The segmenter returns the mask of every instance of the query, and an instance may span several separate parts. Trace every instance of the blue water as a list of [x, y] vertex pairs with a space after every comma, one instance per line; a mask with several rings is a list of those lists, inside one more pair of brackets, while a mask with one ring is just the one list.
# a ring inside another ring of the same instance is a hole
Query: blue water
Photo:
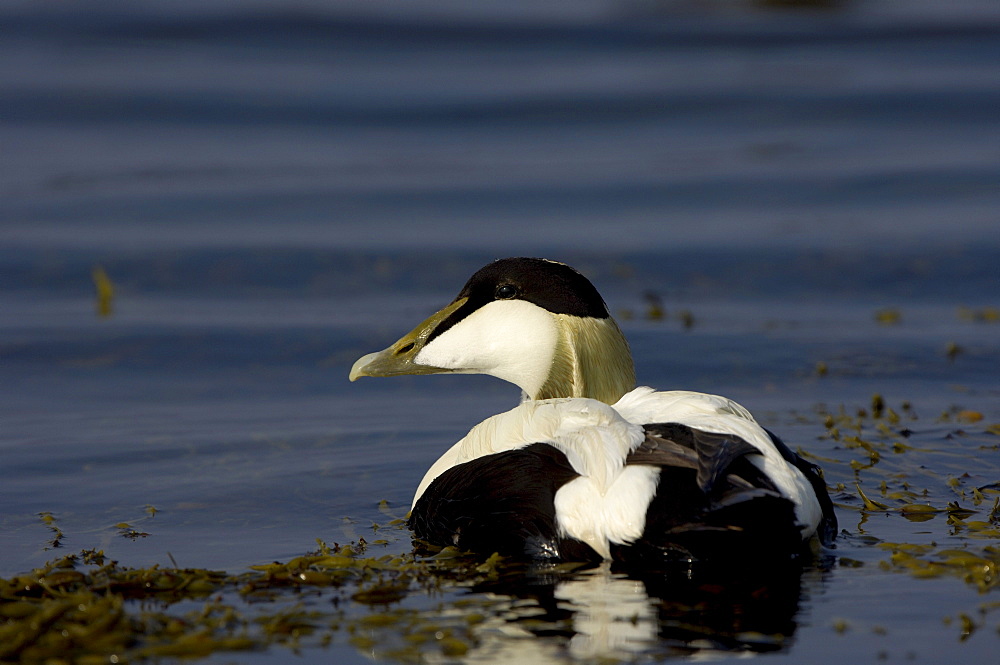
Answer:
[[[752, 2], [279, 3], [6, 2], [0, 19], [0, 574], [20, 573], [64, 552], [99, 547], [129, 566], [177, 563], [233, 571], [308, 551], [317, 539], [347, 542], [384, 516], [379, 501], [401, 516], [424, 469], [474, 423], [515, 403], [517, 390], [485, 377], [415, 377], [347, 383], [347, 369], [359, 355], [385, 346], [454, 296], [470, 273], [493, 257], [518, 254], [549, 256], [579, 267], [597, 284], [631, 340], [642, 384], [723, 393], [742, 402], [793, 444], [842, 461], [815, 415], [816, 405], [862, 407], [876, 391], [921, 413], [923, 443], [937, 445], [946, 432], [933, 418], [955, 406], [980, 411], [986, 424], [1000, 422], [1000, 326], [961, 313], [1000, 306], [1000, 7], [996, 2], [912, 3], [847, 2], [794, 11]], [[941, 620], [991, 601], [953, 579], [919, 580], [878, 570], [878, 554], [847, 540], [840, 551], [868, 567], [836, 569], [807, 584], [788, 656], [804, 662], [941, 657], [983, 662], [996, 649], [996, 613], [984, 615], [982, 630], [963, 642]], [[996, 453], [981, 436], [959, 462], [996, 481]], [[98, 316], [91, 270], [101, 265], [116, 286], [111, 316]], [[914, 540], [913, 524], [895, 521], [879, 537]], [[668, 309], [665, 322], [645, 317], [651, 293]], [[41, 513], [52, 513], [64, 536], [56, 549]], [[875, 313], [891, 307], [902, 316], [897, 325], [879, 325]], [[118, 533], [123, 521], [151, 534], [131, 541]], [[850, 469], [834, 466], [827, 477], [854, 487]], [[847, 511], [841, 525], [858, 537], [857, 516]], [[857, 627], [843, 636], [829, 627], [841, 618]], [[689, 331], [676, 318], [682, 309], [695, 317]], [[361, 657], [342, 644], [337, 658]]]

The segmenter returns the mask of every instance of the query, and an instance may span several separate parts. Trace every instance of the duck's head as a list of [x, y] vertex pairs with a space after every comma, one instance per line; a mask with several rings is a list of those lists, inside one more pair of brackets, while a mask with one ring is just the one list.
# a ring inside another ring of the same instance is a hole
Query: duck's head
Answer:
[[482, 268], [471, 277], [456, 299], [384, 350], [364, 356], [355, 363], [349, 376], [352, 381], [362, 376], [389, 376], [451, 372], [489, 374], [519, 386], [529, 400], [562, 397], [589, 397], [612, 404], [635, 386], [634, 370], [628, 344], [597, 290], [584, 276], [565, 264], [536, 258], [509, 258], [498, 260]]

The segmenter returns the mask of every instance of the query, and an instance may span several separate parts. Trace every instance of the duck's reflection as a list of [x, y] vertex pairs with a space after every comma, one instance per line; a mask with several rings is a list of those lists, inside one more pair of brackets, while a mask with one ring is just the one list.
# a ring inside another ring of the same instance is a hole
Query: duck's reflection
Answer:
[[620, 572], [607, 565], [569, 573], [537, 568], [475, 589], [512, 598], [508, 610], [484, 623], [479, 635], [479, 646], [466, 654], [466, 662], [529, 662], [627, 660], [641, 656], [706, 656], [718, 651], [732, 654], [781, 651], [791, 644], [798, 622], [803, 576], [821, 577], [821, 566], [812, 564], [805, 568], [798, 564], [764, 570], [710, 570], [687, 567], [653, 573]]
[[637, 653], [649, 650], [656, 639], [658, 623], [655, 605], [651, 602], [642, 581], [612, 574], [605, 566], [600, 569], [588, 572], [575, 579], [555, 585], [554, 594], [556, 601], [572, 611], [572, 634], [567, 647], [572, 656], [583, 659], [599, 658], [610, 654]]

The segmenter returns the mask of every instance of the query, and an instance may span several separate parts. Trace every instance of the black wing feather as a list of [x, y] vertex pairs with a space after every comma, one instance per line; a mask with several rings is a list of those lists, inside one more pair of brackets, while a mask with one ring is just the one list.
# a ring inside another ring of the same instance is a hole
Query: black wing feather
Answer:
[[[677, 466], [697, 469], [696, 481], [702, 493], [709, 496], [715, 495], [720, 479], [728, 478], [735, 467], [746, 466], [737, 464], [748, 455], [760, 454], [756, 448], [741, 438], [734, 435], [707, 432], [676, 423], [660, 423], [643, 426], [647, 437], [636, 453], [647, 449], [670, 452], [655, 462], [653, 455], [632, 453], [626, 460], [626, 464], [658, 464], [666, 466]], [[742, 469], [751, 473], [757, 481], [754, 486], [766, 485], [767, 489], [777, 490], [768, 478], [758, 471]]]
[[777, 449], [785, 460], [800, 470], [810, 482], [820, 504], [823, 516], [817, 530], [817, 535], [824, 546], [833, 547], [838, 528], [838, 524], [832, 500], [829, 496], [821, 467], [815, 464], [808, 462], [794, 452], [774, 433], [765, 429]]
[[656, 494], [647, 510], [645, 531], [641, 538], [630, 545], [613, 548], [614, 558], [625, 563], [650, 567], [676, 560], [767, 559], [779, 554], [794, 554], [802, 548], [793, 502], [781, 495], [771, 480], [749, 460], [760, 452], [739, 436], [705, 432], [675, 422], [644, 425], [646, 439], [626, 460], [626, 464], [652, 464], [660, 467], [660, 479]]

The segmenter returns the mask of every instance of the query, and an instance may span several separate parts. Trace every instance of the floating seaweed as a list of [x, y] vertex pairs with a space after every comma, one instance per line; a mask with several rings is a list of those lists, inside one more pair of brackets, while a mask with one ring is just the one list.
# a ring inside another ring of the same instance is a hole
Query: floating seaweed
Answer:
[[[476, 649], [489, 649], [493, 636], [515, 634], [566, 640], [582, 627], [573, 623], [572, 612], [552, 598], [558, 588], [582, 588], [600, 578], [574, 564], [534, 570], [498, 557], [474, 558], [452, 548], [413, 553], [404, 521], [383, 502], [379, 522], [344, 521], [349, 544], [317, 542], [317, 549], [282, 562], [263, 563], [237, 573], [176, 566], [125, 567], [94, 549], [60, 557], [31, 572], [0, 581], [0, 661], [138, 662], [245, 650], [321, 648], [338, 644], [387, 661], [456, 660]], [[989, 423], [982, 412], [955, 406], [936, 419], [920, 420], [912, 406], [876, 395], [862, 408], [819, 409], [801, 422], [827, 443], [822, 456], [802, 446], [799, 452], [821, 463], [841, 515], [860, 516], [854, 529], [846, 518], [836, 565], [845, 569], [872, 566], [916, 579], [953, 579], [983, 595], [996, 592], [1000, 565], [1000, 467], [978, 451], [997, 449], [1000, 425]], [[791, 641], [799, 587], [786, 581], [750, 585], [745, 596], [717, 584], [690, 585], [643, 579], [646, 591], [663, 593], [641, 607], [657, 607], [658, 617], [633, 616], [636, 635], [648, 629], [657, 641], [638, 639], [623, 660], [686, 655], [702, 650], [778, 651]], [[988, 604], [948, 617], [960, 640], [970, 639], [987, 622]], [[116, 524], [118, 536], [131, 540], [145, 538], [158, 509], [146, 505], [144, 518]], [[837, 634], [887, 631], [846, 616], [830, 624]], [[66, 538], [55, 515], [41, 512], [39, 518], [50, 534], [47, 547], [63, 547]], [[604, 583], [636, 584], [640, 581], [609, 576]], [[769, 619], [763, 624], [746, 623], [752, 617]], [[587, 652], [581, 660], [606, 656]]]
[[[419, 560], [413, 554], [372, 556], [362, 544], [328, 546], [320, 542], [320, 550], [285, 562], [255, 566], [248, 572], [236, 575], [202, 569], [161, 568], [130, 569], [108, 560], [102, 552], [90, 550], [56, 559], [29, 573], [0, 581], [0, 661], [41, 662], [51, 658], [120, 662], [171, 657], [200, 657], [219, 651], [261, 649], [273, 644], [291, 644], [317, 635], [317, 644], [329, 639], [332, 631], [343, 630], [358, 636], [393, 614], [386, 609], [411, 593], [442, 588], [445, 580], [469, 585], [496, 576], [500, 560], [482, 562], [452, 551]], [[305, 590], [323, 591], [334, 604], [351, 601], [370, 607], [372, 612], [353, 618], [324, 609], [285, 605], [291, 597], [299, 602]], [[448, 637], [433, 641], [443, 654], [454, 654], [466, 647], [468, 620], [445, 622]], [[406, 622], [409, 632], [418, 634], [423, 630], [420, 612], [398, 613], [392, 623]]]

